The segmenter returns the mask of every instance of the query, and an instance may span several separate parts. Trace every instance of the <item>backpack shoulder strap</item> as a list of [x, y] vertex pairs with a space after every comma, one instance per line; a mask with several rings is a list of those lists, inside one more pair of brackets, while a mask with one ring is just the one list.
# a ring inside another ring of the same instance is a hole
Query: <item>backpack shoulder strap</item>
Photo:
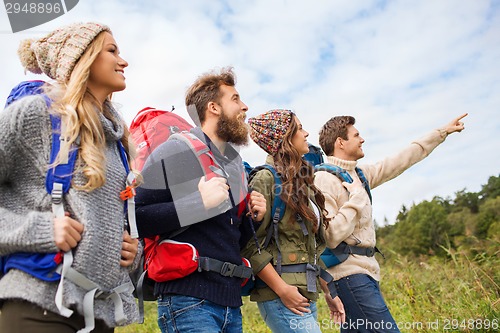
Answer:
[[[325, 163], [323, 163], [315, 166], [315, 172], [320, 171], [325, 171], [330, 173], [336, 176], [341, 180], [350, 183], [354, 182], [352, 178], [346, 170], [336, 165]], [[370, 199], [370, 202], [372, 202], [372, 198], [368, 180], [366, 178], [363, 172], [360, 168], [356, 167], [355, 170]]]
[[346, 170], [336, 165], [326, 163], [322, 163], [320, 164], [315, 166], [315, 172], [319, 171], [323, 171], [328, 172], [336, 176], [342, 181], [349, 182], [347, 183], [352, 183], [353, 181], [352, 177], [349, 174]]
[[126, 182], [126, 186], [125, 190], [121, 191], [120, 198], [125, 202], [124, 209], [127, 215], [128, 219], [127, 221], [131, 238], [135, 239], [139, 237], [136, 219], [135, 210], [135, 194], [136, 196], [135, 188], [136, 176], [134, 172], [130, 169], [130, 166], [126, 151], [121, 141], [118, 139], [117, 144], [118, 148], [123, 165], [127, 174]]
[[282, 184], [281, 179], [274, 167], [268, 164], [265, 164], [260, 166], [254, 167], [250, 174], [249, 179], [252, 179], [257, 172], [264, 169], [269, 170], [272, 174], [274, 178], [274, 188], [273, 186], [274, 197], [271, 214], [273, 221], [279, 222], [282, 218], [284, 214], [285, 208], [285, 202], [281, 199], [280, 195], [282, 191]]
[[369, 183], [363, 172], [360, 168], [356, 167], [355, 169], [359, 178], [363, 185], [370, 199], [371, 204], [372, 202], [372, 197], [370, 189]]
[[[186, 131], [181, 131], [183, 132], [173, 133], [167, 140], [178, 140], [184, 142], [190, 149], [196, 157], [200, 165], [207, 180], [208, 180], [216, 176], [221, 176], [227, 178], [224, 170], [220, 167], [215, 158], [212, 152], [206, 144], [195, 135], [193, 133]], [[175, 236], [180, 234], [189, 228], [189, 226], [183, 227], [163, 238], [171, 238]]]
[[169, 137], [169, 140], [178, 140], [184, 142], [191, 150], [195, 155], [204, 173], [207, 181], [208, 180], [216, 176], [227, 178], [224, 170], [220, 167], [215, 158], [212, 152], [209, 148], [206, 143], [201, 140], [194, 134], [186, 131], [181, 132], [173, 134]]
[[255, 167], [250, 174], [250, 179], [259, 171], [265, 169], [271, 172], [273, 176], [274, 180], [274, 184], [273, 189], [274, 196], [271, 213], [272, 219], [272, 224], [268, 226], [267, 232], [263, 247], [265, 249], [269, 244], [272, 238], [274, 237], [278, 252], [277, 264], [276, 269], [279, 274], [281, 274], [281, 264], [282, 260], [281, 255], [282, 257], [278, 239], [278, 228], [280, 220], [283, 218], [285, 211], [286, 207], [285, 203], [280, 196], [282, 191], [282, 182], [280, 177], [278, 173], [273, 166], [267, 164]]
[[[52, 137], [52, 142], [51, 153], [49, 162], [51, 167], [47, 170], [46, 183], [46, 188], [52, 199], [52, 210], [55, 217], [64, 217], [63, 195], [68, 192], [70, 187], [77, 155], [77, 146], [72, 146], [69, 151], [67, 160], [52, 168], [52, 166], [55, 162], [60, 149], [61, 139], [61, 119], [57, 116], [50, 114]], [[69, 317], [74, 312], [63, 304], [63, 282], [70, 268], [73, 261], [72, 251], [64, 252], [63, 262], [60, 274], [61, 276], [56, 293], [55, 302], [60, 313], [65, 317]]]
[[[46, 179], [46, 186], [47, 192], [52, 195], [53, 211], [56, 216], [64, 216], [64, 213], [62, 205], [62, 196], [69, 191], [70, 187], [77, 155], [78, 149], [76, 145], [73, 145], [68, 152], [68, 157], [66, 163], [61, 163], [54, 167], [50, 167], [47, 172]], [[55, 162], [60, 149], [61, 141], [61, 118], [51, 114], [50, 116], [52, 132], [52, 142], [51, 153], [49, 162], [52, 166]]]

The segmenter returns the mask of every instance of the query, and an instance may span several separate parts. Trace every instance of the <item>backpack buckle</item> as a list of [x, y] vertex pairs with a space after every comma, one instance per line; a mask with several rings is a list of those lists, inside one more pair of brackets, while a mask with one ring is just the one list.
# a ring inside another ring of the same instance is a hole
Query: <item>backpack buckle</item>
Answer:
[[54, 182], [52, 191], [51, 193], [52, 203], [57, 205], [62, 203], [63, 193], [63, 185], [59, 183], [55, 183]]
[[221, 268], [220, 273], [223, 276], [229, 277], [233, 277], [236, 265], [232, 264], [228, 262], [224, 262]]
[[375, 252], [375, 249], [373, 247], [369, 247], [367, 248], [366, 249], [366, 255], [367, 257], [371, 257], [374, 256]]
[[136, 195], [136, 192], [134, 187], [128, 185], [127, 187], [126, 185], [126, 189], [120, 192], [120, 196], [121, 200], [125, 201], [132, 198]]

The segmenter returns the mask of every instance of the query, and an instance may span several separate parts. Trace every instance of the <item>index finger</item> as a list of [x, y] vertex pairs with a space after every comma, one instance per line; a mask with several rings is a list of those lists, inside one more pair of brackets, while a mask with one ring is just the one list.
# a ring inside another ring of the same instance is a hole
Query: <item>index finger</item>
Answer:
[[454, 122], [458, 122], [459, 121], [468, 115], [468, 113], [465, 113], [460, 116], [456, 118], [455, 118]]

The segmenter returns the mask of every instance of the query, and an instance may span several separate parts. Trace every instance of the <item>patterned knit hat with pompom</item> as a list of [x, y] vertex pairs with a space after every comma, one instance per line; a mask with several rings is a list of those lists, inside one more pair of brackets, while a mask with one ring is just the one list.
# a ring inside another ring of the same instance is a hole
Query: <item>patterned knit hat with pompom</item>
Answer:
[[91, 22], [87, 23], [78, 23], [57, 29], [41, 39], [27, 39], [22, 41], [17, 52], [24, 68], [29, 71], [36, 74], [44, 73], [49, 77], [60, 82], [67, 82], [74, 67], [89, 45], [100, 32], [105, 31], [110, 32], [110, 30], [106, 25]]
[[292, 118], [292, 111], [280, 109], [272, 110], [258, 116], [247, 119], [250, 127], [250, 136], [254, 142], [258, 144], [264, 151], [273, 156], [277, 153], [283, 141], [285, 133], [286, 133], [290, 125]]

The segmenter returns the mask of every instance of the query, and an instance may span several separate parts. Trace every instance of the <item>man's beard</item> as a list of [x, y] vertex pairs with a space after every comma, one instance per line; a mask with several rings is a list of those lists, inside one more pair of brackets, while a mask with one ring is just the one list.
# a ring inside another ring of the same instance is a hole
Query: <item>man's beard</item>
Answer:
[[233, 143], [237, 145], [246, 145], [248, 142], [248, 128], [244, 121], [246, 117], [245, 113], [241, 113], [233, 118], [229, 118], [223, 110], [217, 124], [217, 129], [216, 133], [220, 138], [229, 143]]

